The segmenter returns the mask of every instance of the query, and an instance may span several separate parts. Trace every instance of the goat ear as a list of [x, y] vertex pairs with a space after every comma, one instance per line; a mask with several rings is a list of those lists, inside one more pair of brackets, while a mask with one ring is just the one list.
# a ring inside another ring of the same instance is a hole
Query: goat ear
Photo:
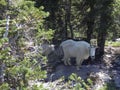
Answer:
[[56, 46], [52, 44], [52, 45], [49, 46], [54, 47]]
[[96, 45], [96, 49], [101, 47], [97, 46]]
[[55, 50], [55, 45], [51, 44], [53, 45], [51, 45], [49, 46], [53, 49], [51, 50]]

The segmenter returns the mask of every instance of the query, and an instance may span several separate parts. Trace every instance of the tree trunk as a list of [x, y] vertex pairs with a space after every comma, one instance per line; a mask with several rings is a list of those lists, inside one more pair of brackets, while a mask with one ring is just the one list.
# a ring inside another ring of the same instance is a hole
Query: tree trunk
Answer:
[[67, 15], [68, 17], [67, 8], [66, 10], [67, 6], [65, 6], [65, 13], [66, 11], [65, 15], [65, 19], [64, 32], [64, 39], [67, 39], [68, 35], [67, 28], [68, 30], [67, 25], [68, 27], [68, 21], [67, 23], [68, 20]]
[[94, 20], [96, 19], [92, 18], [94, 19], [89, 19], [91, 20], [87, 22], [87, 28], [88, 26], [87, 33], [87, 40], [90, 44], [90, 41], [92, 37], [94, 26]]
[[87, 26], [88, 27], [87, 32], [87, 40], [90, 44], [90, 41], [92, 37], [94, 27], [95, 17], [95, 13], [94, 4], [96, 3], [90, 3], [89, 7], [90, 5], [90, 11], [88, 15]]
[[[4, 68], [5, 68], [3, 60], [0, 60], [0, 86], [4, 81]], [[7, 38], [8, 36], [9, 30], [9, 26], [10, 16], [8, 15], [7, 14], [6, 21], [7, 19], [6, 24], [6, 30], [3, 36], [3, 38]], [[9, 5], [10, 1], [8, 0], [7, 3], [6, 9], [9, 10]], [[1, 49], [5, 50], [3, 49], [8, 48], [6, 46]]]
[[98, 59], [102, 58], [102, 57], [104, 54], [105, 41], [106, 39], [107, 33], [109, 29], [111, 23], [110, 23], [112, 19], [111, 18], [111, 11], [113, 11], [109, 8], [113, 8], [111, 6], [112, 0], [108, 0], [110, 1], [103, 1], [102, 3], [103, 7], [101, 8], [100, 19], [100, 26], [98, 32], [97, 42], [98, 42], [99, 49], [97, 53], [98, 53], [97, 58]]
[[73, 38], [74, 36], [71, 23], [71, 2], [72, 4], [71, 0], [69, 0], [69, 4], [68, 15], [68, 21], [70, 32], [71, 37], [69, 38]]

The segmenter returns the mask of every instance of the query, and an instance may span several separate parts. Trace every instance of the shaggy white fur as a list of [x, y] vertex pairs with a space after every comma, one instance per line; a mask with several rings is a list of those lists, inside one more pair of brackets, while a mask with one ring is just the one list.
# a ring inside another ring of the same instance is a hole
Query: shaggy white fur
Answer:
[[[70, 60], [71, 57], [75, 57], [76, 59], [77, 69], [79, 70], [80, 65], [82, 64], [83, 60], [87, 59], [90, 55], [92, 59], [93, 58], [95, 57], [95, 48], [90, 46], [90, 44], [84, 41], [75, 41], [71, 39], [64, 41], [60, 44], [60, 47], [62, 47], [64, 54], [64, 56], [62, 60], [63, 60], [65, 65], [71, 65]], [[48, 56], [51, 52], [55, 50], [54, 47], [54, 45], [49, 45], [49, 43], [44, 43], [41, 45], [42, 49], [42, 53], [43, 55]]]
[[42, 54], [46, 56], [48, 56], [53, 50], [54, 52], [54, 45], [50, 45], [46, 43], [45, 43], [41, 45], [42, 49]]
[[91, 49], [90, 44], [84, 41], [79, 41], [67, 40], [63, 42], [59, 45], [62, 46], [64, 54], [64, 56], [63, 60], [65, 65], [69, 64], [70, 65], [71, 65], [70, 61], [70, 57], [75, 57], [76, 59], [77, 69], [79, 70], [80, 65], [82, 64], [83, 60], [88, 58], [91, 54]]

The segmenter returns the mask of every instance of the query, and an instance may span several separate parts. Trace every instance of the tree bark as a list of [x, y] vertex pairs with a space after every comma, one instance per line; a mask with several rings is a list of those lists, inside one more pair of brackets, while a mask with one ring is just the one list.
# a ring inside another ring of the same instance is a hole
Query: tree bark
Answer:
[[108, 0], [110, 1], [103, 1], [102, 3], [103, 7], [101, 8], [100, 19], [100, 26], [98, 31], [98, 35], [97, 39], [98, 45], [99, 48], [97, 54], [98, 52], [97, 59], [103, 58], [102, 57], [104, 54], [105, 41], [106, 39], [107, 33], [111, 23], [110, 23], [112, 19], [111, 18], [111, 11], [113, 11], [109, 8], [113, 8], [111, 6], [111, 4], [113, 0]]
[[68, 15], [68, 21], [70, 32], [71, 37], [69, 38], [73, 38], [74, 36], [71, 23], [71, 2], [72, 4], [71, 0], [69, 0], [69, 4]]
[[[4, 81], [4, 72], [5, 66], [3, 60], [0, 60], [0, 86]], [[9, 26], [10, 16], [8, 15], [7, 14], [6, 21], [7, 19], [6, 24], [6, 30], [4, 34], [3, 33], [3, 38], [7, 38], [8, 36], [9, 30]], [[10, 10], [9, 9], [10, 0], [7, 0], [7, 3], [6, 10]], [[3, 50], [8, 46], [4, 46], [3, 48], [2, 46], [2, 50]]]
[[95, 17], [95, 8], [94, 7], [95, 3], [94, 2], [90, 2], [89, 4], [90, 8], [90, 11], [88, 15], [87, 24], [88, 29], [87, 30], [87, 40], [90, 44], [90, 41], [92, 37], [94, 27]]

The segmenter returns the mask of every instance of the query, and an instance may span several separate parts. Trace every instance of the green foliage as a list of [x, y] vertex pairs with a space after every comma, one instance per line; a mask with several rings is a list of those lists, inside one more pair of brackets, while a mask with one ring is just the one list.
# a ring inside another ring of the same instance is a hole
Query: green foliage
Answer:
[[119, 26], [120, 20], [119, 21], [120, 11], [120, 0], [114, 0], [114, 2], [112, 4], [113, 9], [112, 12], [112, 17], [113, 21], [110, 29], [108, 33], [108, 39], [115, 39], [120, 37], [120, 30], [119, 32], [120, 28], [120, 24]]
[[9, 85], [8, 83], [4, 83], [0, 86], [0, 90], [5, 90], [3, 89], [7, 90], [10, 90]]
[[[4, 72], [6, 78], [7, 76], [7, 80], [6, 82], [8, 83], [4, 83], [0, 86], [0, 90], [3, 90], [3, 88], [6, 90], [10, 90], [8, 89], [12, 87], [16, 88], [17, 88], [17, 87], [22, 89], [23, 90], [25, 89], [26, 90], [28, 87], [27, 88], [29, 80], [34, 80], [46, 78], [46, 71], [42, 71], [40, 65], [36, 64], [39, 63], [35, 60], [31, 60], [30, 57], [24, 57], [24, 59], [22, 60], [18, 60], [20, 59], [15, 58], [10, 54], [11, 50], [9, 46], [5, 46], [8, 45], [8, 38], [1, 38], [0, 41], [0, 48], [3, 48], [0, 51], [0, 61], [1, 59], [0, 63], [2, 60], [2, 63], [4, 63], [6, 67], [6, 68]], [[34, 86], [33, 88], [35, 88]]]
[[89, 78], [87, 80], [88, 84], [92, 86], [93, 85], [93, 81]]
[[[11, 3], [10, 10], [7, 12], [12, 16], [12, 20], [11, 22], [12, 26], [9, 28], [11, 29], [9, 35], [12, 37], [14, 37], [15, 33], [19, 39], [20, 38], [26, 39], [26, 38], [30, 40], [32, 39], [32, 41], [35, 40], [33, 41], [39, 43], [41, 42], [41, 38], [43, 37], [48, 39], [52, 39], [53, 33], [54, 33], [53, 30], [49, 29], [46, 30], [44, 27], [44, 21], [45, 21], [44, 19], [49, 16], [49, 13], [47, 12], [42, 11], [45, 9], [43, 8], [45, 7], [41, 6], [38, 8], [37, 9], [34, 5], [34, 2], [32, 1], [27, 0], [23, 0], [15, 1], [17, 0], [12, 0]], [[23, 35], [23, 33], [28, 33], [28, 36]], [[21, 45], [23, 45], [21, 42], [21, 41], [21, 39], [19, 44], [21, 43]], [[23, 43], [26, 42], [22, 40]]]
[[114, 7], [113, 15], [119, 15], [120, 13], [119, 8], [120, 10], [120, 0], [114, 0], [113, 8]]
[[[106, 8], [101, 9], [103, 8], [101, 6], [107, 7], [101, 4], [104, 2], [104, 0], [102, 1], [99, 0], [95, 2], [91, 0], [85, 1], [87, 0], [75, 0], [70, 3], [70, 1], [67, 2], [58, 0], [59, 1], [51, 1], [47, 2], [46, 0], [45, 1], [37, 0], [7, 0], [11, 2], [9, 3], [5, 0], [0, 0], [0, 52], [0, 59], [3, 65], [5, 63], [5, 67], [4, 74], [7, 80], [5, 81], [8, 83], [4, 83], [1, 87], [0, 85], [0, 89], [3, 88], [8, 89], [6, 88], [14, 87], [15, 89], [19, 89], [24, 90], [28, 88], [28, 84], [29, 80], [41, 79], [46, 77], [46, 71], [42, 71], [40, 65], [38, 65], [38, 59], [41, 58], [45, 61], [47, 59], [42, 57], [43, 56], [35, 52], [34, 54], [28, 51], [27, 45], [26, 42], [31, 42], [29, 41], [35, 42], [33, 46], [41, 43], [43, 37], [49, 39], [47, 40], [51, 40], [53, 36], [54, 32], [53, 30], [47, 28], [51, 27], [56, 30], [61, 31], [59, 32], [61, 33], [57, 32], [56, 36], [60, 36], [63, 37], [62, 34], [64, 34], [65, 28], [66, 27], [68, 31], [70, 28], [70, 23], [74, 32], [73, 32], [76, 37], [82, 36], [86, 37], [85, 33], [86, 33], [88, 27], [86, 25], [88, 21], [90, 22], [88, 17], [89, 15], [90, 9], [90, 5], [93, 4], [96, 6], [93, 6], [96, 12], [93, 14], [97, 15], [94, 28], [98, 29], [100, 21], [100, 17], [99, 13], [105, 9], [107, 13], [108, 12], [110, 11], [108, 7], [107, 11]], [[114, 21], [113, 26], [112, 24], [111, 30], [109, 30], [108, 34], [109, 39], [113, 38], [113, 36], [119, 36], [119, 31], [120, 25], [119, 27], [120, 5], [120, 0], [113, 0], [115, 1], [113, 5], [113, 13], [112, 13]], [[76, 90], [81, 89], [86, 90], [90, 88], [92, 86], [93, 82], [89, 79], [85, 81], [83, 80], [75, 74], [70, 75], [70, 84], [73, 80], [75, 83], [74, 89]], [[8, 38], [3, 38], [3, 34], [5, 33], [6, 27], [6, 15], [10, 15], [10, 21]], [[40, 5], [37, 5], [41, 7], [35, 7], [35, 2], [33, 1], [43, 2], [43, 5], [45, 4], [45, 10], [41, 3]], [[39, 90], [38, 88], [41, 88], [40, 90], [44, 87], [40, 86], [33, 85], [33, 90]], [[120, 43], [111, 43], [115, 46], [116, 46], [120, 45]], [[67, 13], [69, 17], [69, 13], [71, 18], [67, 18]], [[108, 1], [110, 0], [105, 1], [105, 4], [110, 2]], [[43, 10], [50, 11], [50, 15], [49, 13]], [[114, 35], [114, 30], [114, 28], [116, 32]], [[71, 19], [68, 22], [67, 19]], [[68, 9], [68, 8], [71, 10], [65, 10]], [[71, 11], [72, 12], [67, 12], [67, 11]], [[101, 22], [101, 24], [105, 24], [103, 23]], [[53, 5], [48, 5], [51, 4]], [[71, 4], [70, 8], [69, 7]], [[98, 14], [95, 13], [97, 12]]]
[[4, 0], [0, 0], [0, 4], [5, 6], [6, 5], [7, 5], [6, 1]]
[[111, 45], [115, 47], [120, 47], [120, 42], [112, 42], [112, 44]]
[[0, 47], [1, 47], [6, 43], [8, 42], [8, 38], [3, 38], [1, 39], [0, 40]]
[[120, 42], [118, 42], [106, 41], [105, 45], [107, 46], [120, 47]]
[[[7, 11], [3, 13], [9, 15], [10, 15], [10, 22], [8, 36], [7, 38], [3, 38], [3, 34], [5, 33], [6, 27], [6, 21], [3, 17], [2, 19], [4, 20], [0, 20], [0, 63], [1, 64], [5, 65], [5, 68], [3, 73], [6, 81], [0, 86], [0, 90], [3, 90], [3, 88], [6, 90], [10, 89], [8, 88], [13, 88], [17, 90], [45, 90], [41, 83], [41, 85], [39, 86], [35, 85], [31, 86], [31, 89], [29, 86], [29, 81], [39, 80], [42, 79], [46, 78], [46, 71], [41, 70], [41, 67], [39, 63], [39, 59], [41, 60], [43, 59], [42, 63], [43, 61], [44, 63], [46, 59], [42, 57], [41, 53], [31, 53], [28, 49], [28, 44], [30, 44], [30, 41], [34, 43], [33, 46], [38, 44], [41, 42], [41, 38], [44, 37], [51, 39], [53, 34], [53, 32], [51, 29], [47, 30], [44, 27], [44, 20], [49, 14], [50, 13], [46, 12], [43, 11], [44, 7], [42, 6], [38, 8], [37, 9], [34, 5], [34, 2], [30, 0], [21, 0], [15, 1], [17, 0], [11, 0], [11, 1], [8, 7], [9, 7], [9, 10], [5, 10]], [[8, 3], [4, 0], [1, 0], [3, 1], [6, 3]], [[3, 5], [7, 5], [9, 4], [5, 4]], [[3, 2], [0, 2], [0, 3], [1, 4]]]
[[107, 83], [99, 90], [117, 90], [115, 84], [113, 83]]
[[38, 86], [37, 85], [33, 85], [32, 89], [31, 87], [30, 90], [47, 90], [49, 89], [45, 89], [42, 85]]
[[[8, 81], [9, 85], [14, 79], [14, 83], [11, 84], [15, 86], [10, 86], [12, 87], [16, 86], [14, 87], [27, 87], [29, 80], [34, 80], [46, 78], [46, 71], [42, 71], [40, 66], [35, 64], [38, 62], [35, 60], [31, 60], [28, 58], [23, 58], [25, 59], [21, 61], [17, 60], [16, 59], [16, 63], [15, 61], [13, 66], [13, 61], [12, 64], [10, 59], [7, 63], [9, 63], [9, 66], [6, 67], [8, 67], [5, 72], [8, 78], [9, 78], [9, 83]], [[11, 77], [11, 81], [10, 79]]]
[[75, 82], [75, 84], [73, 88], [71, 89], [74, 90], [90, 90], [90, 89], [93, 84], [92, 80], [88, 79], [86, 81], [81, 79], [80, 77], [73, 73], [74, 74], [71, 74], [69, 78], [70, 78], [70, 82], [69, 80], [70, 84], [71, 82]]

